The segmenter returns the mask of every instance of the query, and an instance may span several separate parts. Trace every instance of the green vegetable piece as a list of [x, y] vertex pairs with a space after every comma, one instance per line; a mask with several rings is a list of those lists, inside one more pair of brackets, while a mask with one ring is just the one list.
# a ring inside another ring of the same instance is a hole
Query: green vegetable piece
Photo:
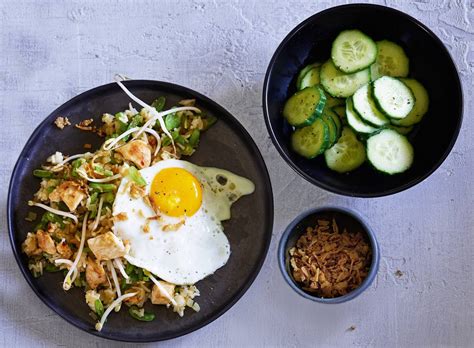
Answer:
[[118, 133], [118, 134], [122, 134], [124, 132], [128, 129], [128, 119], [124, 112], [119, 112], [115, 114], [116, 129]]
[[204, 125], [203, 130], [205, 131], [207, 130], [213, 125], [217, 122], [217, 118], [213, 116], [209, 115], [202, 121], [204, 121]]
[[47, 212], [43, 214], [40, 224], [41, 224], [45, 227], [42, 228], [45, 228], [48, 224], [49, 222], [54, 223], [58, 223], [62, 229], [64, 226], [63, 217], [61, 217], [57, 215], [50, 212]]
[[179, 135], [178, 135], [175, 140], [178, 144], [185, 145], [187, 145], [188, 142], [187, 141], [183, 136]]
[[174, 114], [170, 114], [165, 117], [165, 125], [168, 130], [173, 130], [179, 127], [181, 123], [181, 116], [176, 113], [172, 113]]
[[45, 267], [44, 268], [45, 271], [50, 272], [59, 272], [60, 270], [59, 268], [54, 265], [50, 263], [47, 263]]
[[162, 147], [167, 146], [171, 144], [171, 140], [170, 138], [166, 136], [167, 137], [164, 137], [162, 141], [162, 146], [164, 146]]
[[193, 147], [197, 147], [197, 146], [199, 142], [200, 136], [200, 132], [198, 129], [194, 129], [190, 136], [188, 140], [189, 144]]
[[[143, 117], [139, 114], [138, 114], [134, 116], [131, 121], [127, 128], [127, 130], [129, 130], [138, 126], [142, 124], [143, 122]], [[128, 135], [123, 138], [123, 139], [125, 142], [129, 140], [130, 135]]]
[[138, 267], [135, 268], [135, 274], [136, 272], [139, 281], [142, 281], [144, 276], [143, 269]]
[[128, 175], [127, 173], [128, 178], [137, 184], [137, 185], [144, 186], [146, 185], [146, 181], [143, 178], [138, 170], [133, 166], [132, 166], [128, 168]]
[[102, 303], [100, 299], [96, 299], [94, 303], [95, 311], [98, 315], [101, 318], [104, 313], [104, 308]]
[[166, 98], [163, 96], [158, 97], [160, 98], [155, 99], [151, 105], [153, 107], [159, 112], [163, 110], [164, 107], [166, 102]]
[[33, 212], [29, 211], [31, 212], [28, 212], [26, 217], [25, 218], [26, 221], [32, 222], [37, 219], [37, 214]]
[[53, 177], [53, 173], [49, 171], [40, 169], [37, 169], [33, 171], [33, 175], [36, 177], [41, 178], [49, 178]]
[[100, 193], [107, 192], [115, 191], [117, 187], [116, 186], [115, 184], [96, 183], [90, 183], [89, 186], [93, 191], [100, 192]]
[[104, 201], [104, 203], [114, 204], [113, 203], [115, 199], [115, 195], [111, 192], [107, 192], [103, 194], [102, 193], [102, 197]]
[[190, 144], [186, 144], [184, 148], [183, 150], [182, 148], [182, 154], [188, 156], [192, 155], [194, 153], [194, 149]]
[[95, 192], [90, 196], [90, 202], [91, 204], [95, 204], [98, 200], [98, 194], [99, 193]]
[[81, 167], [86, 161], [84, 158], [80, 158], [75, 160], [72, 162], [72, 170], [71, 175], [76, 178], [80, 176], [77, 173], [77, 169]]
[[133, 306], [129, 308], [129, 312], [130, 316], [137, 320], [142, 321], [148, 321], [146, 322], [153, 321], [155, 318], [155, 314], [153, 313], [145, 312], [142, 308], [142, 310], [139, 309], [135, 306]]
[[101, 166], [95, 165], [94, 167], [94, 171], [98, 174], [108, 177], [112, 176], [113, 174], [113, 172], [104, 168]]

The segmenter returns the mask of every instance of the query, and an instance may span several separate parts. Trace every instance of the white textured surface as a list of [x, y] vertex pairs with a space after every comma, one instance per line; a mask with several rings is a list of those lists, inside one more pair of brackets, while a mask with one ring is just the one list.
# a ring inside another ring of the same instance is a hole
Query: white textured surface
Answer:
[[[40, 121], [58, 106], [80, 92], [111, 81], [117, 71], [136, 78], [165, 80], [184, 85], [204, 93], [225, 107], [241, 121], [256, 141], [270, 170], [276, 202], [274, 236], [264, 267], [251, 289], [233, 308], [215, 322], [197, 332], [159, 345], [184, 347], [197, 346], [225, 347], [256, 346], [472, 346], [474, 339], [473, 227], [474, 223], [473, 157], [474, 147], [473, 133], [474, 5], [473, 1], [416, 1], [388, 0], [382, 3], [405, 11], [432, 28], [448, 47], [455, 60], [463, 81], [465, 103], [464, 124], [454, 150], [439, 170], [417, 187], [391, 197], [376, 199], [354, 199], [333, 195], [312, 186], [299, 177], [283, 162], [268, 138], [262, 117], [261, 96], [264, 74], [271, 56], [278, 44], [290, 30], [309, 15], [342, 2], [338, 1], [193, 1], [176, 3], [172, 1], [77, 1], [70, 2], [1, 0], [0, 5], [0, 195], [2, 233], [0, 237], [0, 345], [9, 347], [32, 346], [121, 346], [84, 333], [64, 322], [37, 299], [23, 279], [13, 258], [7, 236], [5, 211], [7, 186], [14, 163], [28, 137]], [[377, 280], [367, 292], [350, 303], [332, 306], [314, 304], [299, 297], [284, 283], [276, 264], [276, 247], [282, 230], [293, 217], [306, 208], [329, 203], [352, 207], [367, 217], [377, 232], [383, 255]], [[394, 274], [397, 270], [404, 272], [400, 278]]]

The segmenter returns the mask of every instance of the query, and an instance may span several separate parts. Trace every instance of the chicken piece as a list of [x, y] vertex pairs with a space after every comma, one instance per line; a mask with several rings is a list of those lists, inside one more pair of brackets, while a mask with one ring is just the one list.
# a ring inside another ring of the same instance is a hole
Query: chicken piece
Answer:
[[168, 296], [161, 291], [156, 284], [153, 287], [151, 297], [151, 302], [154, 304], [163, 304], [165, 305], [170, 303], [169, 297], [173, 298], [175, 287], [175, 285], [164, 281], [158, 281], [162, 287], [166, 290]]
[[123, 301], [130, 305], [135, 305], [141, 308], [147, 299], [147, 291], [142, 287], [144, 286], [133, 286], [124, 293], [137, 293], [136, 295], [126, 299]]
[[36, 234], [37, 242], [40, 249], [45, 252], [49, 254], [54, 254], [56, 253], [56, 249], [55, 244], [52, 238], [48, 233], [41, 230], [38, 230]]
[[116, 296], [116, 292], [110, 288], [109, 288], [98, 291], [100, 292], [100, 297], [104, 305], [109, 305], [115, 300]]
[[75, 210], [80, 203], [86, 196], [86, 194], [80, 184], [73, 181], [65, 181], [58, 186], [54, 191], [50, 193], [49, 198], [52, 202], [56, 202], [62, 200], [67, 206], [71, 212], [75, 211]]
[[28, 233], [26, 238], [24, 242], [22, 244], [22, 249], [24, 253], [28, 256], [32, 256], [37, 255], [41, 253], [41, 249], [39, 248], [38, 247], [37, 239], [36, 235], [30, 232], [31, 233]]
[[152, 154], [151, 148], [148, 144], [141, 140], [134, 140], [121, 147], [115, 150], [123, 156], [125, 160], [133, 162], [139, 169], [145, 168], [150, 166]]
[[106, 282], [106, 274], [104, 269], [100, 263], [96, 260], [92, 260], [91, 258], [87, 258], [86, 275], [86, 280], [88, 284], [91, 289], [95, 289], [101, 284], [105, 282]]
[[126, 252], [125, 247], [123, 243], [114, 233], [110, 232], [105, 233], [93, 238], [87, 240], [89, 247], [94, 254], [98, 260], [110, 260], [115, 258], [124, 256]]
[[70, 259], [73, 254], [72, 250], [70, 248], [65, 239], [63, 239], [56, 247], [57, 252], [64, 258], [66, 259]]

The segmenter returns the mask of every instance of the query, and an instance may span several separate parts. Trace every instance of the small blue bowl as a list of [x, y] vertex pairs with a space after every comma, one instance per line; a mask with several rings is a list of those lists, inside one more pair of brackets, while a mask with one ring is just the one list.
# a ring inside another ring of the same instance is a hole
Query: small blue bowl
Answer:
[[[278, 260], [280, 269], [285, 280], [293, 290], [304, 298], [317, 302], [331, 304], [342, 303], [353, 299], [358, 296], [371, 285], [376, 276], [379, 267], [380, 255], [380, 250], [374, 233], [358, 214], [346, 208], [329, 206], [331, 207], [326, 207], [316, 208], [303, 213], [294, 219], [285, 230], [280, 241], [278, 251]], [[289, 262], [289, 250], [295, 245], [297, 240], [305, 231], [307, 227], [316, 226], [316, 219], [335, 217], [340, 227], [349, 227], [361, 229], [366, 233], [372, 249], [372, 261], [368, 275], [358, 288], [343, 296], [332, 298], [322, 298], [305, 291], [301, 287], [293, 278]]]

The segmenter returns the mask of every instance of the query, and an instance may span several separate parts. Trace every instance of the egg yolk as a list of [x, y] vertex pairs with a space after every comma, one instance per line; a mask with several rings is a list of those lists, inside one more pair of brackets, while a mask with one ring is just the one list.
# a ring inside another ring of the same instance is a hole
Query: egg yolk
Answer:
[[201, 205], [202, 201], [202, 189], [200, 184], [196, 177], [186, 170], [181, 168], [165, 168], [156, 174], [151, 184], [150, 197], [155, 207], [165, 214], [173, 217], [188, 216], [194, 215]]

